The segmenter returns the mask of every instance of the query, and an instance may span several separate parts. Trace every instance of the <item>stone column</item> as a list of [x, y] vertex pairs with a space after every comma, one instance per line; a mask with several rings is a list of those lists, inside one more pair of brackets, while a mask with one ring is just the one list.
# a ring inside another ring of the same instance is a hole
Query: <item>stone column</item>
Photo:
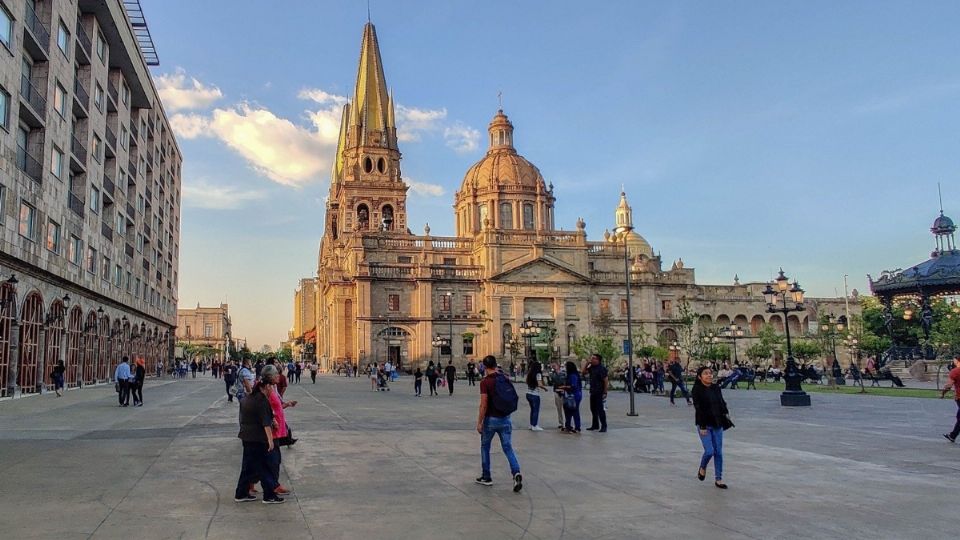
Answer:
[[39, 342], [39, 347], [36, 371], [36, 389], [39, 394], [43, 394], [46, 388], [44, 381], [44, 376], [46, 372], [46, 357], [47, 339], [48, 337], [47, 324], [43, 324], [40, 329]]
[[6, 383], [9, 397], [19, 397], [20, 390], [17, 383], [19, 367], [20, 326], [17, 305], [16, 290], [13, 289], [8, 307], [11, 313], [10, 336], [8, 363], [8, 375]]

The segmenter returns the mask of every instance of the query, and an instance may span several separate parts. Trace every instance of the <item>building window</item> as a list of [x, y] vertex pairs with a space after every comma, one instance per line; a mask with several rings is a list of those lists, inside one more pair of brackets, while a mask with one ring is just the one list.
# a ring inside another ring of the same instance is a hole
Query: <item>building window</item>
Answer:
[[620, 300], [620, 310], [621, 316], [625, 316], [627, 315], [628, 307], [628, 303], [626, 299], [625, 298]]
[[93, 144], [93, 157], [98, 163], [102, 163], [103, 149], [103, 141], [98, 135], [94, 135]]
[[127, 129], [123, 126], [121, 126], [120, 133], [120, 144], [123, 149], [128, 149], [128, 134]]
[[0, 185], [0, 223], [5, 223], [6, 197], [6, 188], [4, 185]]
[[108, 256], [103, 256], [102, 266], [101, 271], [101, 276], [103, 280], [108, 282], [110, 281], [111, 265], [111, 260]]
[[94, 102], [96, 107], [99, 111], [103, 112], [104, 108], [104, 91], [102, 87], [99, 83], [96, 83], [94, 93]]
[[63, 175], [64, 155], [62, 151], [57, 147], [53, 147], [51, 153], [51, 173], [58, 179], [62, 179]]
[[10, 106], [11, 98], [10, 94], [0, 87], [0, 128], [9, 129], [10, 123]]
[[399, 311], [400, 299], [399, 294], [390, 294], [388, 297], [388, 310], [393, 312]]
[[126, 271], [126, 277], [127, 293], [132, 293], [133, 281], [132, 275], [130, 271]]
[[[412, 262], [412, 257], [408, 256], [398, 256], [398, 263], [403, 264], [411, 264]], [[172, 214], [172, 209], [171, 212]]]
[[59, 82], [55, 85], [54, 104], [55, 109], [62, 118], [66, 118], [66, 91]]
[[145, 209], [145, 202], [144, 198], [142, 194], [138, 194], [137, 197], [137, 208], [138, 212], [143, 213]]
[[57, 42], [58, 48], [62, 51], [65, 56], [68, 56], [68, 49], [69, 43], [70, 33], [67, 28], [62, 19], [59, 23], [57, 38]]
[[671, 300], [662, 300], [661, 303], [661, 311], [663, 317], [672, 317], [672, 304]]
[[600, 311], [601, 315], [610, 315], [610, 300], [607, 298], [601, 298], [599, 302]]
[[13, 18], [4, 6], [0, 4], [0, 40], [7, 48], [11, 48], [11, 40], [13, 32]]
[[90, 195], [90, 208], [93, 213], [98, 214], [100, 210], [100, 192], [96, 187], [91, 187]]
[[98, 258], [97, 260], [97, 251], [92, 247], [88, 246], [87, 251], [86, 264], [86, 268], [88, 272], [92, 274], [96, 274]]
[[523, 204], [523, 228], [527, 230], [534, 230], [534, 208], [532, 204]]
[[451, 295], [447, 294], [440, 294], [440, 311], [451, 312]]
[[48, 220], [47, 235], [47, 249], [52, 252], [58, 254], [60, 249], [61, 237], [61, 230], [60, 225], [52, 220]]
[[68, 259], [70, 263], [79, 266], [81, 262], [82, 245], [80, 240], [77, 236], [71, 235], [68, 250]]
[[105, 58], [107, 50], [107, 46], [104, 38], [102, 34], [98, 32], [96, 43], [96, 49], [97, 55], [100, 60], [105, 63]]
[[134, 293], [135, 297], [139, 297], [140, 296], [141, 286], [141, 282], [140, 278], [136, 278], [135, 281], [135, 288]]
[[142, 234], [141, 233], [137, 233], [136, 240], [137, 251], [142, 254], [144, 245], [144, 238]]
[[116, 228], [115, 232], [120, 235], [124, 235], [126, 227], [126, 221], [123, 215], [118, 212], [116, 215]]
[[471, 295], [466, 295], [464, 298], [464, 310], [469, 313], [473, 313], [473, 296]]
[[129, 102], [130, 91], [128, 86], [124, 81], [121, 85], [121, 100], [124, 105], [127, 105]]
[[213, 325], [211, 324], [205, 324], [204, 329], [204, 337], [213, 337]]
[[473, 340], [475, 339], [471, 336], [463, 336], [463, 355], [473, 355], [474, 353]]
[[121, 288], [122, 286], [122, 269], [120, 265], [115, 265], [114, 268], [113, 280], [116, 287]]
[[20, 208], [20, 213], [19, 234], [24, 237], [31, 240], [34, 239], [36, 223], [36, 208], [24, 201], [21, 201]]
[[500, 203], [500, 213], [499, 211], [500, 225], [499, 223], [501, 229], [513, 229], [512, 204], [508, 202]]

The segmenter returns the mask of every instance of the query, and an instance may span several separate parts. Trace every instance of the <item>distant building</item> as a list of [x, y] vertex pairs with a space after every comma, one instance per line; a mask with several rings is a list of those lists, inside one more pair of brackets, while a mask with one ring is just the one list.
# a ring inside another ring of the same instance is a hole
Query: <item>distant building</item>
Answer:
[[316, 297], [317, 291], [315, 278], [302, 278], [294, 294], [294, 302], [293, 325], [288, 335], [288, 339], [290, 343], [294, 358], [299, 359], [304, 358], [304, 351], [312, 350], [311, 343], [316, 344]]
[[156, 52], [137, 0], [62, 1], [3, 0], [0, 5], [0, 111], [0, 306], [0, 398], [41, 391], [48, 383], [53, 364], [65, 362], [67, 388], [109, 381], [122, 355], [145, 358], [147, 373], [154, 373], [155, 365], [172, 357], [178, 281], [182, 155], [150, 75], [150, 67], [157, 64]]
[[[222, 304], [218, 307], [202, 307], [198, 304], [195, 309], [177, 309], [177, 319], [176, 338], [179, 345], [207, 345], [219, 351], [223, 351], [226, 343], [230, 342], [232, 328], [227, 304]], [[217, 358], [223, 358], [221, 353]]]

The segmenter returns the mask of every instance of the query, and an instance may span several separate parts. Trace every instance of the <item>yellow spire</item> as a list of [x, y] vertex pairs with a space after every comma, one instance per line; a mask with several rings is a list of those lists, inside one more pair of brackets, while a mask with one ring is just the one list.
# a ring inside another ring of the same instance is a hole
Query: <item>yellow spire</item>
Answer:
[[384, 131], [388, 126], [388, 117], [389, 101], [384, 73], [374, 24], [368, 22], [364, 28], [355, 92], [353, 101], [354, 113], [353, 118], [359, 121], [362, 131], [359, 141], [365, 140], [364, 136], [373, 131]]
[[343, 152], [347, 144], [348, 121], [350, 117], [350, 113], [351, 107], [349, 103], [345, 103], [343, 107], [342, 115], [334, 166], [331, 179], [332, 183], [336, 183], [342, 180], [342, 174], [344, 162]]
[[633, 227], [632, 218], [632, 209], [629, 205], [626, 198], [625, 192], [621, 191], [620, 201], [615, 213], [617, 227], [626, 227], [631, 228]]
[[387, 121], [386, 125], [388, 129], [396, 129], [395, 118], [395, 106], [393, 96], [393, 92], [391, 88], [388, 99]]

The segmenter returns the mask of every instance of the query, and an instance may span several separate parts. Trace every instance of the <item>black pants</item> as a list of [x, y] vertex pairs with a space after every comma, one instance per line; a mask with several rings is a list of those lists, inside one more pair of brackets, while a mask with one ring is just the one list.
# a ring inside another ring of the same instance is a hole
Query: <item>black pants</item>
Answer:
[[143, 382], [141, 381], [131, 381], [130, 386], [133, 398], [134, 404], [143, 404], [143, 399], [142, 394]]
[[316, 382], [317, 372], [315, 371], [311, 371], [311, 375], [312, 383], [315, 384]]
[[960, 434], [960, 400], [956, 400], [957, 408], [958, 406], [957, 419], [956, 423], [950, 434], [951, 438], [956, 439]]
[[268, 461], [267, 442], [250, 442], [244, 441], [242, 463], [240, 474], [235, 492], [235, 498], [243, 498], [248, 496], [248, 490], [251, 484], [259, 480], [263, 489], [264, 500], [276, 497], [274, 492], [276, 485]]
[[673, 379], [671, 380], [670, 403], [674, 403], [674, 399], [677, 388], [681, 390], [682, 395], [689, 404], [690, 398], [684, 382]]
[[475, 386], [476, 382], [476, 378], [474, 374], [469, 374], [468, 377], [468, 384], [472, 386]]
[[455, 379], [451, 378], [448, 377], [447, 380], [449, 392], [449, 395], [453, 395], [454, 391], [454, 385]]
[[422, 379], [416, 379], [415, 382], [415, 395], [419, 396], [421, 395], [422, 387]]
[[231, 392], [232, 387], [234, 383], [234, 381], [225, 378], [224, 380], [226, 393], [228, 398], [228, 401], [232, 402], [233, 400], [233, 395]]
[[431, 396], [437, 393], [437, 378], [435, 377], [428, 377], [429, 387]]
[[607, 426], [606, 414], [603, 407], [603, 394], [600, 392], [590, 392], [590, 406], [592, 418], [591, 426], [589, 427], [596, 429], [598, 428], [606, 430]]
[[119, 405], [128, 405], [129, 401], [130, 393], [130, 384], [128, 380], [118, 380], [119, 391], [118, 395], [119, 401]]

